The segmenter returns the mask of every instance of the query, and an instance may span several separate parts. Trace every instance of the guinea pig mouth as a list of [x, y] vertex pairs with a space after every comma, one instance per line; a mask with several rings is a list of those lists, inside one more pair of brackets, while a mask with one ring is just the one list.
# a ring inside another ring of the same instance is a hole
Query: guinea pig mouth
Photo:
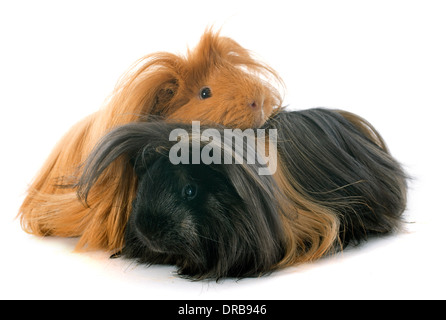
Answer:
[[141, 243], [148, 249], [152, 252], [156, 253], [171, 254], [175, 254], [180, 255], [184, 252], [185, 242], [180, 240], [178, 235], [172, 233], [159, 231], [148, 235], [144, 233], [140, 230], [136, 228], [138, 238]]
[[266, 121], [269, 116], [269, 114], [266, 114], [263, 106], [260, 106], [255, 108], [259, 110], [255, 110], [253, 125], [255, 127], [259, 127], [263, 125]]
[[253, 114], [253, 126], [255, 127], [259, 127], [263, 125], [271, 114], [271, 108], [262, 96], [258, 98], [249, 102], [248, 105], [251, 110]]
[[139, 241], [143, 243], [143, 245], [151, 251], [157, 253], [170, 253], [171, 251], [165, 245], [165, 240], [164, 242], [161, 236], [155, 235], [148, 236], [138, 228], [136, 228], [137, 238], [138, 236]]
[[157, 242], [159, 241], [154, 241], [144, 238], [144, 245], [151, 251], [155, 253], [170, 253], [170, 251], [168, 250]]

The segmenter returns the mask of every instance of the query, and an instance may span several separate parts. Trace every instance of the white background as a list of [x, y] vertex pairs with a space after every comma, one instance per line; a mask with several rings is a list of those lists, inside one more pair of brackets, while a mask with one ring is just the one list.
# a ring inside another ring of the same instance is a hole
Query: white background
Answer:
[[[445, 203], [446, 18], [445, 1], [357, 1], [118, 1], [1, 1], [0, 5], [0, 162], [0, 192], [2, 207], [0, 214], [0, 298], [113, 299], [277, 299], [380, 299], [446, 298]], [[40, 238], [23, 233], [15, 217], [28, 185], [57, 141], [71, 125], [99, 108], [121, 74], [139, 57], [155, 51], [167, 51], [183, 54], [188, 46], [194, 47], [205, 27], [213, 24], [245, 47], [254, 51], [281, 74], [287, 86], [285, 101], [291, 110], [320, 106], [345, 109], [365, 117], [382, 133], [394, 155], [414, 178], [410, 185], [407, 220], [412, 222], [404, 233], [371, 241], [362, 246], [317, 262], [287, 269], [259, 279], [227, 280], [220, 282], [192, 282], [175, 277], [173, 266], [144, 267], [120, 260], [110, 260], [104, 252], [72, 253], [77, 239]]]

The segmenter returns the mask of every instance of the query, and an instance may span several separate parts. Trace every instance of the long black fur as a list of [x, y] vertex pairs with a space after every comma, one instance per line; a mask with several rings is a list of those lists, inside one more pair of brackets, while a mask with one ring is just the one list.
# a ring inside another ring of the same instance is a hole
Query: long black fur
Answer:
[[[169, 150], [177, 141], [169, 141], [169, 134], [173, 129], [182, 128], [191, 134], [191, 125], [154, 121], [146, 123], [132, 123], [115, 129], [104, 137], [88, 158], [78, 185], [78, 195], [87, 202], [88, 193], [104, 169], [119, 157], [126, 157], [133, 165], [138, 177], [138, 190], [125, 233], [125, 245], [121, 254], [145, 264], [170, 264], [178, 266], [178, 274], [194, 279], [257, 276], [274, 270], [286, 251], [286, 241], [280, 206], [282, 194], [272, 175], [258, 176], [259, 164], [185, 164], [173, 165], [168, 158]], [[378, 132], [363, 119], [343, 111], [320, 109], [312, 109], [294, 112], [281, 111], [264, 125], [263, 129], [278, 129], [278, 158], [291, 174], [288, 179], [305, 198], [333, 211], [340, 221], [339, 246], [344, 247], [351, 242], [358, 243], [371, 235], [388, 233], [398, 228], [406, 203], [406, 176], [399, 163], [391, 156]], [[188, 197], [185, 189], [192, 187], [192, 197]], [[224, 128], [216, 127], [222, 137]], [[285, 212], [284, 214], [298, 214], [298, 212]]]
[[265, 124], [264, 128], [278, 130], [278, 147], [280, 159], [291, 173], [291, 177], [300, 187], [296, 192], [304, 193], [311, 200], [334, 211], [340, 219], [339, 241], [342, 246], [346, 246], [350, 241], [357, 243], [371, 235], [388, 233], [397, 230], [402, 220], [401, 216], [406, 206], [407, 176], [399, 163], [390, 155], [383, 139], [372, 125], [358, 116], [341, 110], [330, 110], [322, 107], [294, 112], [280, 112]]

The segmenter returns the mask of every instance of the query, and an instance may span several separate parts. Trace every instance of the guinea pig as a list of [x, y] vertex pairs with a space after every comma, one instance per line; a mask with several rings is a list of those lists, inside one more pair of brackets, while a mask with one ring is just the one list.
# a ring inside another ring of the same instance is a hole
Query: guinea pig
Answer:
[[131, 168], [118, 160], [109, 167], [91, 192], [89, 207], [85, 207], [78, 199], [73, 186], [77, 180], [80, 167], [101, 137], [116, 126], [134, 122], [143, 122], [154, 116], [170, 121], [179, 122], [198, 120], [242, 129], [261, 126], [276, 109], [280, 108], [282, 100], [279, 90], [272, 83], [280, 87], [283, 81], [271, 67], [254, 59], [251, 53], [233, 40], [207, 29], [195, 49], [182, 56], [166, 52], [152, 53], [138, 60], [120, 80], [103, 108], [74, 125], [56, 146], [28, 189], [28, 193], [19, 211], [22, 226], [25, 231], [38, 235], [51, 235], [67, 237], [80, 237], [77, 249], [101, 249], [114, 250], [122, 246], [122, 237], [138, 181]]
[[[227, 129], [218, 126], [201, 128], [203, 134], [211, 128], [214, 134], [212, 139], [194, 136], [194, 126], [162, 122], [130, 124], [117, 128], [104, 137], [88, 158], [77, 186], [80, 199], [88, 203], [89, 193], [104, 171], [118, 158], [131, 163], [138, 178], [138, 185], [129, 220], [126, 225], [122, 255], [147, 264], [170, 264], [178, 266], [178, 274], [195, 279], [258, 276], [277, 269], [313, 260], [342, 249], [350, 243], [358, 243], [376, 234], [386, 234], [399, 229], [406, 203], [406, 175], [398, 162], [390, 155], [382, 137], [368, 122], [356, 115], [341, 110], [312, 109], [293, 112], [282, 111], [273, 116], [256, 134], [255, 144], [242, 132], [232, 133], [241, 138], [235, 147], [226, 137]], [[177, 139], [172, 139], [171, 134], [179, 129], [185, 134], [187, 145], [182, 151], [187, 155], [182, 162], [173, 161], [172, 150], [177, 151]], [[205, 153], [219, 154], [213, 162], [203, 161]], [[266, 153], [270, 158], [278, 162], [276, 166], [266, 166]], [[275, 168], [268, 174], [260, 174], [260, 168]], [[195, 151], [202, 158], [194, 164], [192, 160]], [[274, 133], [275, 146], [265, 142]], [[249, 155], [255, 153], [255, 157], [249, 161]], [[225, 138], [217, 142], [216, 136]]]
[[[83, 173], [77, 186], [79, 195], [88, 205], [89, 199], [89, 192], [104, 170], [117, 159], [122, 158], [131, 163], [138, 178], [137, 192], [132, 205], [132, 210], [125, 228], [124, 246], [120, 254], [146, 264], [169, 264], [176, 265], [180, 275], [194, 279], [255, 276], [272, 271], [283, 254], [285, 243], [280, 219], [277, 190], [272, 175], [258, 175], [257, 169], [263, 166], [258, 161], [248, 165], [247, 154], [242, 155], [229, 152], [225, 155], [234, 159], [233, 164], [215, 163], [205, 164], [201, 162], [193, 165], [192, 160], [174, 165], [169, 154], [176, 141], [169, 141], [169, 133], [180, 128], [192, 134], [186, 140], [192, 142], [185, 147], [190, 151], [188, 159], [192, 158], [194, 140], [198, 145], [200, 153], [209, 144], [193, 137], [190, 125], [161, 122], [151, 123], [133, 123], [117, 128], [104, 137], [87, 160]], [[222, 160], [226, 148], [223, 141], [219, 147]], [[244, 159], [235, 165], [235, 159], [238, 155]], [[249, 148], [245, 140], [243, 150]], [[223, 129], [218, 130], [223, 135]]]

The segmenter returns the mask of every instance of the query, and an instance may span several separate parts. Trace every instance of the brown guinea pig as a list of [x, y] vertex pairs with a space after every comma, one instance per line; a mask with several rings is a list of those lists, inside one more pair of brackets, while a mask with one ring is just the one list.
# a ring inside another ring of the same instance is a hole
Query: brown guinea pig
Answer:
[[[88, 208], [79, 200], [73, 187], [78, 177], [78, 169], [101, 137], [116, 126], [146, 120], [153, 115], [176, 122], [199, 120], [205, 123], [217, 123], [236, 128], [260, 127], [276, 109], [280, 109], [282, 99], [279, 91], [272, 83], [282, 86], [282, 80], [272, 68], [254, 59], [250, 52], [231, 39], [209, 29], [205, 32], [196, 48], [183, 56], [165, 52], [150, 54], [140, 59], [120, 80], [105, 107], [73, 126], [55, 147], [31, 185], [19, 212], [22, 225], [25, 231], [38, 235], [51, 235], [67, 237], [80, 236], [77, 248], [116, 250], [122, 247], [124, 227], [129, 215], [137, 181], [131, 167], [123, 162], [117, 161], [106, 170], [90, 193]], [[126, 179], [121, 178], [124, 171]]]

